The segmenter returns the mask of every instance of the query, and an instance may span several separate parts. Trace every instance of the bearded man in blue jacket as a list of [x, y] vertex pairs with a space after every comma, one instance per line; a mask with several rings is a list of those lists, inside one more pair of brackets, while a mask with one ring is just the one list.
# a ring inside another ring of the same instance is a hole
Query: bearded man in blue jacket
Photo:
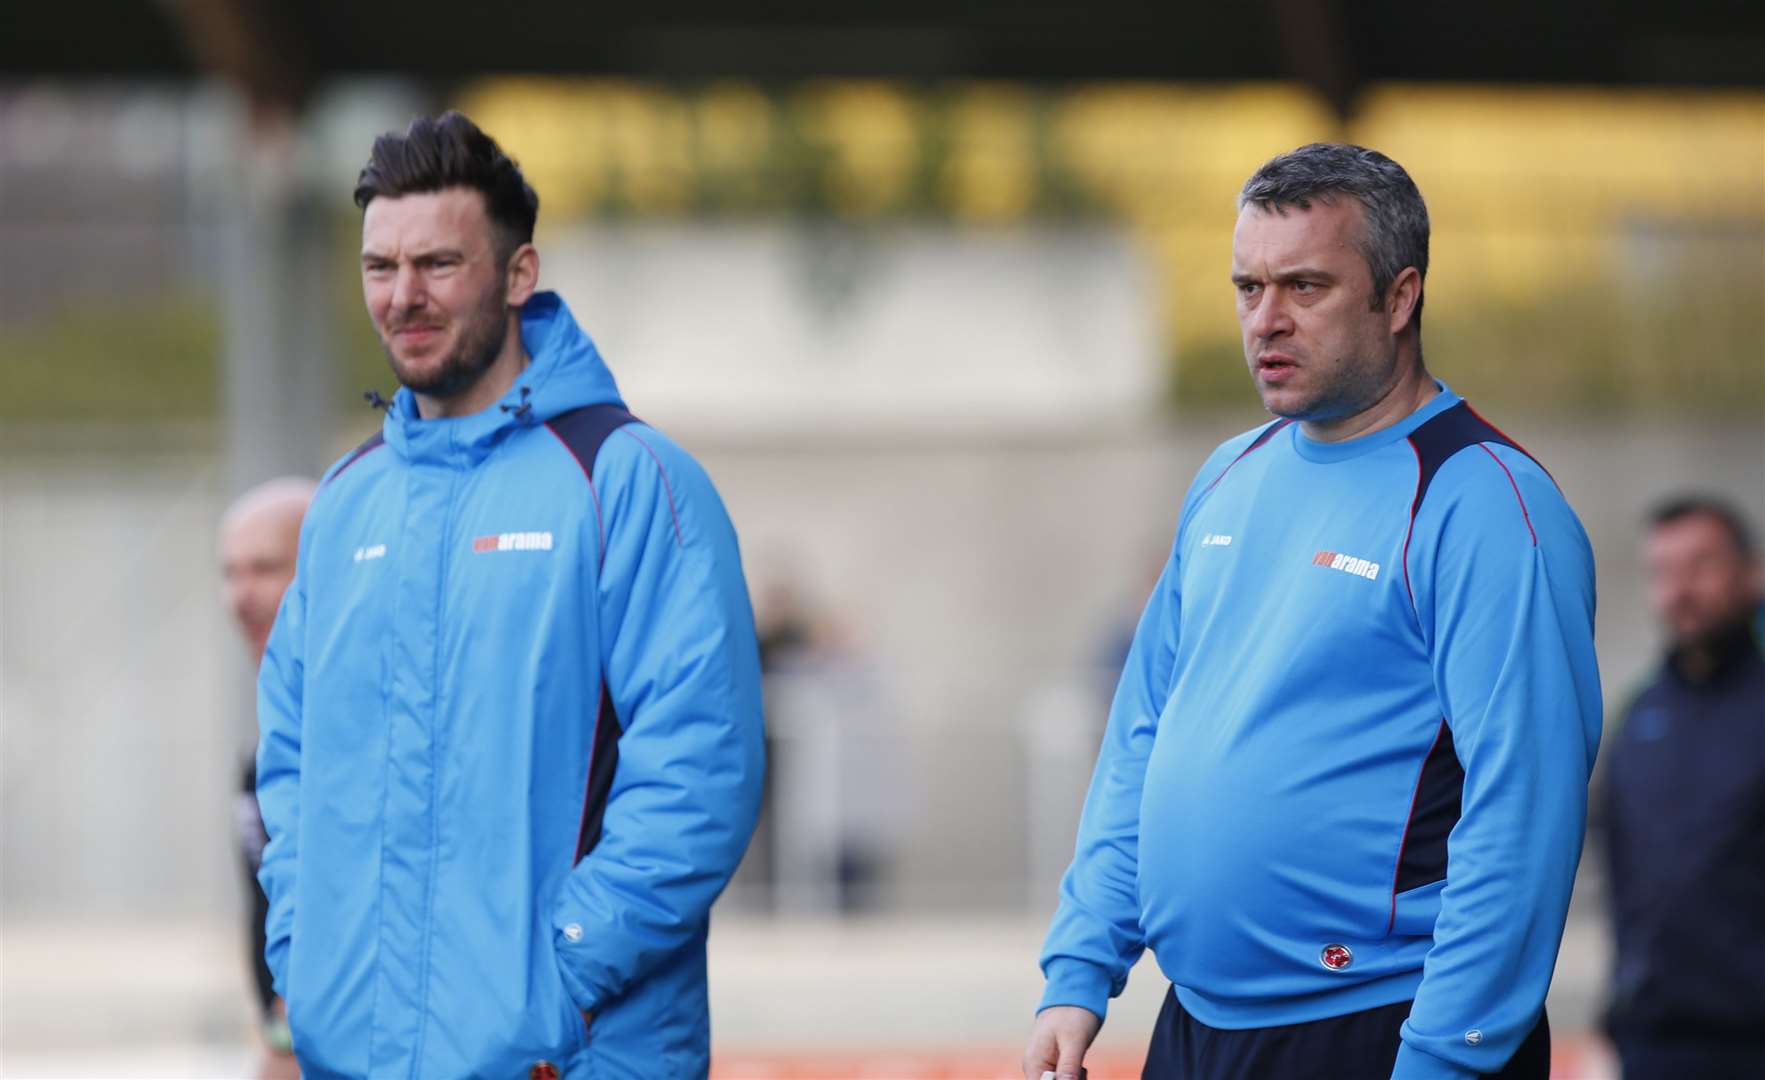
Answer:
[[1042, 963], [1048, 984], [1023, 1066], [1030, 1080], [1048, 1071], [1077, 1080], [1082, 1058], [1141, 951], [1149, 947], [1173, 984], [1150, 1042], [1147, 1080], [1471, 1080], [1546, 1080], [1550, 1053], [1544, 1005], [1583, 840], [1588, 782], [1601, 727], [1591, 549], [1579, 522], [1545, 469], [1425, 369], [1420, 332], [1430, 224], [1419, 189], [1396, 161], [1363, 147], [1316, 144], [1268, 161], [1241, 190], [1231, 270], [1247, 363], [1271, 422], [1226, 442], [1205, 462], [1185, 498], [1170, 559], [1141, 620], [1115, 699]]
[[538, 201], [515, 164], [467, 118], [453, 112], [378, 138], [354, 195], [364, 212], [361, 273], [368, 310], [399, 383], [380, 432], [330, 468], [303, 524], [296, 576], [281, 607], [260, 672], [258, 794], [269, 839], [259, 876], [270, 898], [266, 954], [306, 1077], [696, 1077], [709, 1071], [706, 951], [709, 909], [740, 861], [756, 819], [764, 763], [757, 649], [735, 534], [710, 480], [680, 447], [627, 412], [608, 369], [559, 296], [537, 290], [540, 260], [531, 242]]

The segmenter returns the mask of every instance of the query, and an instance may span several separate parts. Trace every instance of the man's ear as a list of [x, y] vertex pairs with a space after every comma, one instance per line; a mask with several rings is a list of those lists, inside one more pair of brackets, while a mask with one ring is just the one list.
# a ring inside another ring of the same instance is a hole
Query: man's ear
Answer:
[[1422, 292], [1422, 278], [1416, 267], [1406, 267], [1395, 278], [1387, 290], [1385, 304], [1389, 320], [1389, 331], [1395, 336], [1414, 323], [1417, 309], [1420, 303]]
[[505, 301], [509, 307], [519, 307], [525, 304], [538, 288], [540, 262], [537, 250], [530, 242], [519, 246], [512, 254], [507, 265], [505, 278], [506, 282]]

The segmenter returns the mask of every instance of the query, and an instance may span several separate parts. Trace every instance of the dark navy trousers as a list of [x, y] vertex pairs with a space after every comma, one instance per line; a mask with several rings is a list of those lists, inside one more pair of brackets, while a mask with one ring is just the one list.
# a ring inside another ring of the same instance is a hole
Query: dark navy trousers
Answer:
[[[1411, 1001], [1297, 1025], [1237, 1030], [1216, 1029], [1200, 1023], [1184, 1010], [1173, 991], [1169, 990], [1156, 1025], [1142, 1076], [1143, 1080], [1389, 1080], [1400, 1045], [1400, 1028], [1411, 1011]], [[1502, 1080], [1549, 1080], [1550, 1044], [1548, 1018], [1541, 1015], [1539, 1022], [1505, 1068], [1493, 1076]]]
[[1632, 1036], [1621, 1032], [1615, 1035], [1616, 1048], [1621, 1062], [1623, 1080], [1758, 1080], [1765, 1075], [1765, 1033], [1755, 1042], [1715, 1039], [1666, 1039]]

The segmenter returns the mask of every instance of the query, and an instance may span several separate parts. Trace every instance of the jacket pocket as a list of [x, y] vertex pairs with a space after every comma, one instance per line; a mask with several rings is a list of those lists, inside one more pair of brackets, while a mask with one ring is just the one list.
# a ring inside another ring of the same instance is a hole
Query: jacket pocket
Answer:
[[[565, 1013], [565, 1030], [569, 1038], [563, 1049], [573, 1057], [580, 1054], [587, 1049], [590, 1039], [590, 1032], [581, 1010], [575, 1001], [563, 976], [560, 959], [557, 952], [555, 938], [550, 953], [553, 977], [556, 981], [558, 995]], [[548, 926], [543, 932], [551, 933]]]

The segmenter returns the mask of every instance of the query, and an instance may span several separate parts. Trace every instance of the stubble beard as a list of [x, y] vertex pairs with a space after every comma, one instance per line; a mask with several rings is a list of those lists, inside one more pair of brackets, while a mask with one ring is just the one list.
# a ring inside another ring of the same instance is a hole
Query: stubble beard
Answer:
[[488, 294], [484, 303], [463, 325], [460, 339], [454, 349], [428, 373], [413, 370], [397, 358], [388, 337], [382, 336], [382, 348], [391, 369], [398, 381], [414, 393], [437, 399], [455, 398], [467, 392], [481, 380], [495, 362], [502, 348], [506, 326], [507, 309], [501, 300], [502, 290], [500, 286]]
[[1699, 612], [1703, 617], [1695, 619], [1692, 625], [1683, 629], [1675, 625], [1672, 634], [1674, 647], [1683, 651], [1701, 651], [1712, 652], [1728, 638], [1749, 628], [1757, 605], [1749, 601], [1738, 601], [1706, 614]]
[[1306, 374], [1318, 374], [1321, 368], [1331, 376], [1298, 401], [1282, 405], [1278, 400], [1281, 388], [1273, 388], [1274, 394], [1265, 393], [1265, 388], [1259, 380], [1256, 387], [1265, 407], [1271, 414], [1298, 422], [1325, 423], [1356, 415], [1372, 407], [1390, 393], [1398, 381], [1395, 363], [1382, 364], [1351, 356], [1339, 356], [1322, 365], [1306, 364]]

